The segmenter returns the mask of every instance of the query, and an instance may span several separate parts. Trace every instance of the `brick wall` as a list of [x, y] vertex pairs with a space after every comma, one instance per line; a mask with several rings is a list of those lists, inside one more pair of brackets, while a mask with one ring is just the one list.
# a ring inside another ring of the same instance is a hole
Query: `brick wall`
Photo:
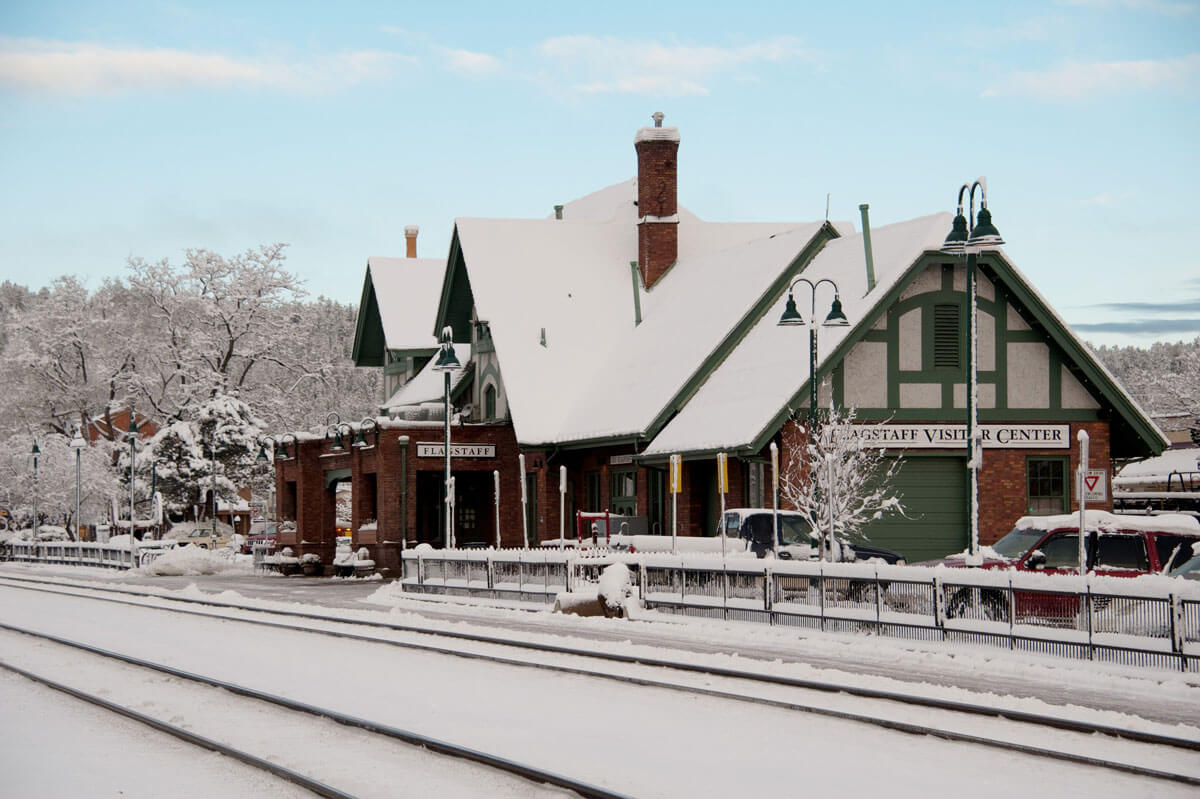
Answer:
[[981, 544], [988, 545], [994, 543], [1010, 531], [1017, 519], [1028, 514], [1027, 504], [1026, 465], [1028, 458], [1037, 456], [1054, 457], [1070, 456], [1067, 478], [1070, 487], [1068, 511], [1077, 510], [1077, 497], [1074, 488], [1074, 473], [1078, 466], [1078, 448], [1076, 437], [1080, 428], [1089, 432], [1090, 468], [1107, 470], [1109, 484], [1105, 493], [1109, 498], [1107, 502], [1088, 505], [1092, 508], [1111, 511], [1111, 469], [1109, 424], [1105, 422], [1072, 422], [1070, 426], [1071, 449], [1067, 450], [1059, 449], [1033, 450], [1029, 449], [985, 449], [979, 479], [979, 527]]
[[[635, 145], [638, 159], [638, 217], [672, 217], [677, 214], [677, 153], [679, 142], [665, 139], [636, 141]], [[677, 260], [678, 222], [641, 221], [639, 225], [639, 267], [644, 285], [651, 288]]]

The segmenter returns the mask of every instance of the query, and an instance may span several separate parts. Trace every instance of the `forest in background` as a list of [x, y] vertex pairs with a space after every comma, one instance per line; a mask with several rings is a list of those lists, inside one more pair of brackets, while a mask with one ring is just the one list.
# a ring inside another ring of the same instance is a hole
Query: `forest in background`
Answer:
[[[66, 445], [74, 431], [130, 407], [160, 426], [158, 434], [138, 447], [134, 468], [134, 494], [141, 506], [148, 504], [152, 486], [175, 514], [195, 514], [203, 486], [211, 485], [216, 462], [218, 496], [227, 501], [238, 487], [266, 483], [270, 467], [257, 459], [263, 435], [322, 428], [329, 411], [351, 422], [377, 412], [380, 370], [354, 368], [351, 356], [358, 308], [321, 297], [309, 299], [302, 281], [286, 270], [286, 245], [274, 244], [229, 257], [203, 249], [188, 250], [181, 264], [130, 258], [124, 278], [111, 278], [90, 292], [79, 278], [65, 275], [38, 292], [8, 281], [0, 285], [0, 352], [6, 389], [0, 396], [0, 438], [7, 452], [0, 459], [1, 503], [25, 508], [37, 495], [44, 520], [70, 523], [74, 488], [74, 452]], [[1095, 349], [1096, 354], [1146, 411], [1158, 419], [1178, 414], [1190, 426], [1200, 417], [1200, 340]], [[129, 492], [129, 449], [122, 430], [101, 424], [102, 438], [81, 457], [86, 486], [84, 521], [98, 518], [108, 497]], [[31, 443], [38, 441], [40, 479], [34, 485]]]
[[[111, 278], [90, 292], [79, 278], [65, 275], [38, 292], [7, 281], [0, 286], [0, 357], [6, 388], [0, 395], [0, 438], [6, 450], [0, 461], [4, 497], [14, 508], [31, 504], [34, 493], [55, 522], [74, 511], [74, 453], [67, 445], [74, 432], [129, 407], [161, 428], [156, 436], [137, 445], [133, 487], [140, 508], [155, 487], [175, 514], [195, 514], [200, 484], [210, 485], [215, 459], [219, 497], [226, 502], [236, 488], [262, 481], [263, 466], [256, 458], [263, 435], [321, 428], [330, 411], [351, 422], [377, 413], [379, 369], [357, 369], [351, 362], [357, 307], [306, 294], [302, 281], [286, 269], [286, 245], [274, 244], [229, 257], [203, 249], [187, 251], [182, 264], [130, 258], [123, 278]], [[129, 489], [129, 448], [122, 428], [97, 424], [101, 437], [82, 457], [87, 486], [85, 522], [102, 515], [104, 498]], [[32, 442], [39, 448], [39, 480], [33, 484]]]

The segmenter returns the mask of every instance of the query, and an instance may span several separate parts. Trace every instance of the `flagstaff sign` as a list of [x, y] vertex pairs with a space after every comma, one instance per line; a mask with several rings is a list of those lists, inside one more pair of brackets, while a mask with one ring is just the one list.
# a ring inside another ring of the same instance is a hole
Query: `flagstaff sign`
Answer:
[[[451, 444], [451, 458], [494, 458], [496, 453], [494, 445], [479, 445]], [[445, 446], [441, 443], [417, 443], [417, 457], [445, 457]]]
[[[864, 446], [893, 449], [966, 449], [967, 425], [923, 424], [910, 424], [904, 425], [882, 424], [878, 425], [850, 425], [850, 434]], [[1070, 425], [985, 424], [979, 426], [983, 448], [1020, 449], [1070, 449]]]

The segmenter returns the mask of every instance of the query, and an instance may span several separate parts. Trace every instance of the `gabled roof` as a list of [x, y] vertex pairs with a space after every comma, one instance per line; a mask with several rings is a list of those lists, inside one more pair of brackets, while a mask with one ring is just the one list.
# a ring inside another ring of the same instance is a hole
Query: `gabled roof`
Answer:
[[439, 346], [436, 337], [431, 333], [445, 265], [442, 259], [369, 257], [356, 327], [353, 355], [356, 366], [383, 366], [385, 349], [409, 353], [428, 354]]
[[828, 223], [708, 223], [680, 210], [678, 262], [648, 292], [638, 284], [643, 323], [634, 326], [634, 273], [630, 265], [638, 255], [634, 181], [627, 181], [565, 206], [563, 220], [457, 219], [436, 327], [462, 319], [465, 284], [479, 319], [489, 322], [517, 438], [523, 445], [566, 445], [594, 440], [644, 437], [672, 412], [681, 392], [746, 321], [748, 311], [776, 293], [775, 284], [795, 268], [797, 257], [811, 258], [824, 241], [838, 234]]
[[[699, 454], [722, 450], [758, 453], [790, 415], [807, 397], [810, 376], [806, 334], [777, 324], [784, 297], [780, 291], [771, 310], [761, 318], [732, 354], [713, 372], [693, 398], [647, 447], [643, 456], [654, 458], [676, 453]], [[811, 281], [831, 277], [839, 286], [844, 311], [853, 324], [846, 328], [820, 328], [818, 335], [818, 379], [839, 363], [925, 266], [929, 257], [947, 258], [938, 252], [951, 223], [951, 215], [942, 213], [871, 230], [877, 283], [867, 294], [862, 235], [856, 234], [829, 243], [802, 274]], [[1111, 420], [1112, 457], [1160, 451], [1168, 442], [1152, 421], [1003, 254], [997, 250], [980, 256], [980, 267], [990, 273], [1022, 308], [1026, 309], [1105, 403], [1115, 411]], [[829, 302], [823, 293], [817, 301], [818, 309]]]
[[[437, 359], [431, 359], [413, 378], [402, 386], [382, 404], [381, 409], [385, 412], [395, 408], [413, 406], [428, 402], [441, 401], [444, 397], [445, 390], [443, 372], [433, 369]], [[469, 375], [466, 367], [451, 371], [451, 392], [452, 398], [460, 393], [465, 380]], [[455, 354], [460, 364], [470, 364], [471, 348], [470, 344], [454, 344]]]

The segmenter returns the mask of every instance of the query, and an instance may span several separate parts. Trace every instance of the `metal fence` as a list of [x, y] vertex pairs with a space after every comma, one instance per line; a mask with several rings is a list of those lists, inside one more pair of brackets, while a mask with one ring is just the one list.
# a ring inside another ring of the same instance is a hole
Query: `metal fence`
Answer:
[[659, 556], [646, 556], [639, 565], [641, 597], [645, 607], [675, 614], [930, 641], [980, 644], [1071, 658], [1200, 672], [1200, 592], [1158, 575], [1132, 579], [1044, 575], [964, 569], [928, 569], [904, 566], [773, 561], [717, 561], [710, 566]]
[[556, 593], [594, 584], [608, 564], [623, 562], [632, 570], [645, 608], [680, 615], [916, 640], [985, 645], [1077, 659], [1200, 672], [1200, 586], [1182, 586], [1179, 581], [1157, 576], [1130, 579], [1060, 576], [983, 570], [788, 561], [597, 552], [438, 550], [419, 552], [404, 552], [403, 584], [404, 590], [552, 602]]
[[[31, 562], [67, 565], [80, 565], [129, 569], [131, 562], [131, 553], [128, 547], [112, 546], [102, 543], [57, 541], [53, 542], [8, 542], [3, 545], [1, 556], [4, 560], [20, 562]], [[162, 555], [162, 549], [138, 551], [138, 564], [143, 565]]]
[[572, 590], [574, 583], [574, 567], [579, 555], [555, 551], [515, 550], [408, 550], [402, 554], [402, 584], [405, 591], [457, 595], [480, 595], [495, 598], [552, 603], [558, 593]]

